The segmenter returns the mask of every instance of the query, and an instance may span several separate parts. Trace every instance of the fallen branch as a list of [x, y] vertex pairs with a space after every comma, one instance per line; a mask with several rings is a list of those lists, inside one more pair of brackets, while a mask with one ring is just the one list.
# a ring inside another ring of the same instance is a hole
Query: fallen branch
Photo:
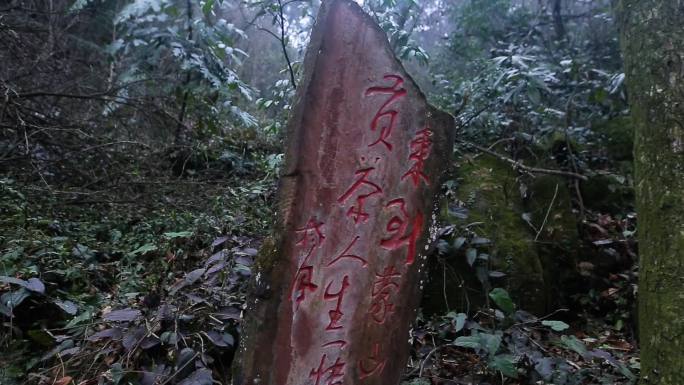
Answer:
[[545, 174], [563, 176], [587, 181], [588, 179], [585, 175], [561, 170], [539, 168], [527, 166], [520, 162], [505, 156], [487, 148], [478, 145], [464, 140], [456, 139], [456, 142], [476, 149], [482, 152], [495, 157], [510, 164], [515, 170], [523, 171], [529, 174]]

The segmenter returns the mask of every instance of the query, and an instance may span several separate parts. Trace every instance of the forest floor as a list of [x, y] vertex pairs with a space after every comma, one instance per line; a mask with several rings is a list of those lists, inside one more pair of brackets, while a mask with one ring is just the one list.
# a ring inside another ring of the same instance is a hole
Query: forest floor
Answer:
[[[231, 362], [237, 345], [247, 285], [256, 253], [272, 222], [279, 157], [271, 156], [272, 148], [234, 149], [213, 157], [184, 158], [179, 177], [161, 153], [142, 148], [139, 153], [115, 156], [108, 152], [107, 182], [90, 185], [52, 181], [49, 177], [26, 181], [18, 171], [0, 178], [0, 283], [2, 323], [0, 334], [0, 384], [9, 385], [24, 383], [57, 385], [82, 384], [209, 384], [229, 378]], [[404, 380], [410, 384], [634, 384], [639, 368], [638, 353], [630, 322], [617, 324], [611, 314], [625, 308], [632, 277], [617, 275], [608, 278], [614, 282], [610, 291], [587, 293], [582, 309], [560, 309], [548, 315], [534, 315], [514, 307], [507, 295], [489, 295], [497, 306], [465, 314], [465, 310], [418, 316], [411, 333], [412, 351]], [[56, 175], [46, 166], [41, 175]], [[89, 180], [106, 180], [90, 175]]]

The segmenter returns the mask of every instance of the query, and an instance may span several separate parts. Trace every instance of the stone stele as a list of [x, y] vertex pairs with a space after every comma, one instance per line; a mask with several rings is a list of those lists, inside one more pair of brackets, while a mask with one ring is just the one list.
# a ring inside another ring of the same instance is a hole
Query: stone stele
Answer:
[[385, 34], [358, 5], [348, 0], [327, 0], [321, 7], [306, 55], [303, 78], [298, 87], [295, 106], [287, 128], [286, 156], [279, 194], [278, 223], [273, 237], [265, 243], [258, 257], [252, 296], [246, 311], [240, 350], [236, 354], [233, 383], [270, 385], [397, 384], [406, 365], [409, 349], [409, 329], [420, 299], [426, 252], [434, 239], [435, 195], [439, 191], [441, 174], [448, 166], [452, 151], [454, 118], [428, 105], [422, 93], [394, 55]]

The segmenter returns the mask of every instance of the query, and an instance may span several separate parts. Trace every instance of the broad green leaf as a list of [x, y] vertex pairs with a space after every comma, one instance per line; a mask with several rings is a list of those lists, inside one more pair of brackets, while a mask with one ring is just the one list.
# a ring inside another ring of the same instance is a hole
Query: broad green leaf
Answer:
[[456, 346], [469, 348], [478, 349], [482, 348], [482, 345], [481, 345], [479, 336], [460, 336], [454, 340], [453, 344]]
[[109, 371], [112, 379], [113, 384], [118, 384], [123, 378], [125, 373], [124, 373], [123, 369], [122, 364], [117, 362], [112, 365]]
[[147, 244], [143, 245], [138, 248], [134, 250], [129, 254], [133, 255], [143, 255], [149, 252], [158, 250], [156, 245], [147, 243], [149, 244]]
[[93, 313], [91, 309], [86, 309], [79, 315], [71, 319], [65, 326], [65, 328], [71, 328], [81, 323], [87, 323], [92, 322], [93, 317]]
[[45, 347], [50, 347], [54, 346], [55, 338], [44, 330], [40, 329], [34, 329], [27, 332], [30, 339], [41, 345]]
[[465, 313], [460, 313], [454, 318], [455, 324], [455, 331], [458, 332], [463, 329], [467, 317]]
[[453, 245], [454, 249], [458, 250], [459, 249], [461, 248], [466, 241], [466, 238], [464, 237], [459, 237], [454, 240]]
[[583, 342], [578, 339], [574, 336], [563, 335], [561, 338], [561, 342], [563, 346], [583, 356], [587, 356], [587, 351], [586, 347]]
[[500, 371], [504, 376], [511, 378], [518, 378], [518, 374], [516, 366], [516, 362], [514, 357], [509, 355], [499, 355], [492, 358], [488, 363], [489, 368]]
[[562, 321], [548, 320], [544, 320], [543, 322], [542, 320], [542, 325], [549, 327], [553, 330], [556, 331], [561, 331], [565, 330], [569, 328], [569, 325]]
[[450, 312], [446, 314], [446, 317], [451, 319], [451, 320], [455, 325], [455, 332], [458, 332], [463, 329], [464, 326], [467, 318], [467, 315], [464, 313], [460, 313]]
[[5, 306], [10, 310], [21, 304], [24, 300], [30, 296], [30, 292], [26, 289], [22, 287], [15, 291], [5, 293], [0, 296], [0, 300], [4, 306]]
[[511, 314], [515, 310], [515, 306], [507, 291], [501, 288], [494, 288], [489, 294], [489, 296], [499, 308], [507, 314]]
[[477, 250], [474, 248], [469, 248], [468, 250], [467, 248], [466, 255], [467, 261], [470, 266], [474, 266], [473, 265], [477, 257]]
[[489, 356], [494, 356], [499, 349], [502, 341], [502, 338], [500, 334], [494, 334], [482, 333], [478, 335], [482, 341], [481, 345], [482, 344], [485, 348]]
[[535, 105], [537, 105], [541, 103], [541, 94], [540, 90], [536, 87], [531, 85], [528, 85], [527, 90], [528, 96], [531, 102]]
[[164, 237], [168, 239], [184, 238], [188, 238], [193, 235], [191, 231], [181, 231], [179, 232], [168, 232], [163, 234]]

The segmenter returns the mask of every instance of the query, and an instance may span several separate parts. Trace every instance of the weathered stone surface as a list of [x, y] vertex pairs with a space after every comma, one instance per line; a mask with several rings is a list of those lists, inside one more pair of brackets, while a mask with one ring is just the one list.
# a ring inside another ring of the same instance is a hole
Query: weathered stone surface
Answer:
[[[458, 171], [459, 181], [455, 196], [467, 211], [467, 218], [458, 218], [443, 210], [443, 222], [450, 222], [458, 228], [470, 225], [470, 230], [479, 237], [489, 239], [490, 243], [447, 249], [438, 264], [434, 259], [428, 269], [432, 278], [427, 284], [422, 305], [423, 314], [443, 314], [447, 309], [460, 311], [476, 309], [486, 303], [489, 291], [495, 287], [506, 288], [518, 308], [541, 316], [568, 303], [558, 302], [577, 289], [576, 260], [579, 237], [576, 217], [572, 210], [571, 191], [562, 177], [550, 175], [537, 175], [533, 178], [523, 177], [507, 163], [486, 154], [472, 159], [462, 159]], [[478, 258], [472, 266], [467, 263], [466, 250], [475, 246], [479, 255], [486, 254], [486, 260]], [[524, 162], [536, 167], [557, 168], [557, 164], [534, 164], [530, 158]], [[504, 272], [502, 277], [489, 277], [491, 271]], [[521, 193], [521, 183], [525, 184], [525, 198]], [[453, 234], [452, 241], [466, 234]], [[505, 149], [494, 149], [501, 153]]]
[[288, 126], [287, 152], [280, 193], [279, 223], [274, 236], [262, 250], [258, 262], [253, 301], [249, 305], [234, 380], [236, 384], [320, 385], [345, 384], [397, 384], [406, 362], [410, 327], [420, 295], [425, 251], [430, 243], [430, 227], [435, 211], [434, 196], [439, 189], [441, 171], [445, 169], [451, 154], [453, 117], [429, 106], [418, 88], [393, 55], [384, 34], [356, 4], [348, 0], [329, 0], [323, 5], [314, 28], [292, 117]]

